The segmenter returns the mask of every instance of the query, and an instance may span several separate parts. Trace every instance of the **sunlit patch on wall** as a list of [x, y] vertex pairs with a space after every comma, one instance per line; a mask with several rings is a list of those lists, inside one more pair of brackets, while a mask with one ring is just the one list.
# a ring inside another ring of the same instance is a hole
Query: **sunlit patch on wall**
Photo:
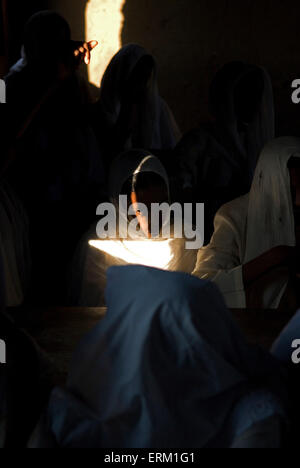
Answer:
[[113, 55], [122, 47], [121, 36], [124, 19], [122, 11], [126, 0], [89, 0], [86, 7], [86, 41], [97, 40], [100, 45], [93, 51], [92, 60], [89, 69], [89, 81], [94, 85], [99, 87], [104, 72]]

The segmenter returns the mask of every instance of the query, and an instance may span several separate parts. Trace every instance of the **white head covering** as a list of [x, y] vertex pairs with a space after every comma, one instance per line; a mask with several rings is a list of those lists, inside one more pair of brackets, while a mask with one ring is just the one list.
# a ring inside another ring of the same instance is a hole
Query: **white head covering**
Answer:
[[289, 170], [288, 169], [288, 161], [293, 157], [300, 157], [300, 139], [291, 137], [282, 137], [274, 140], [267, 144], [260, 157], [256, 170], [250, 194], [249, 206], [247, 222], [247, 230], [246, 249], [244, 263], [246, 263], [275, 247], [284, 245], [294, 247], [296, 244], [293, 208]]
[[[169, 239], [153, 238], [149, 240], [141, 228], [131, 233], [129, 239], [124, 239], [121, 235], [116, 239], [104, 241], [97, 240], [96, 228], [94, 224], [83, 240], [76, 255], [70, 283], [70, 301], [76, 305], [96, 307], [104, 305], [104, 291], [106, 283], [106, 274], [108, 267], [115, 265], [136, 264], [146, 265], [173, 271], [182, 271], [190, 273], [194, 270], [198, 250], [189, 250], [185, 248], [186, 240], [173, 238]], [[120, 221], [127, 227], [129, 225], [128, 206], [124, 211], [119, 209], [119, 197], [125, 182], [138, 173], [153, 173], [160, 176], [169, 190], [169, 183], [167, 174], [159, 159], [143, 150], [132, 150], [118, 156], [114, 161], [111, 168], [109, 183], [109, 193], [116, 210], [116, 228], [120, 227]], [[118, 228], [115, 235], [119, 235]]]
[[[262, 149], [267, 142], [274, 138], [275, 134], [274, 104], [272, 83], [269, 75], [265, 69], [260, 67], [249, 65], [242, 62], [234, 62], [224, 67], [217, 75], [212, 85], [211, 94], [214, 110], [217, 120], [224, 132], [224, 138], [228, 139], [227, 144], [232, 147], [232, 153], [230, 157], [233, 164], [240, 163], [237, 159], [242, 157], [247, 163], [251, 180], [253, 176], [258, 158]], [[246, 134], [242, 137], [238, 128], [238, 119], [235, 104], [235, 91], [241, 80], [245, 78], [247, 74], [261, 70], [264, 83], [264, 88], [259, 110], [253, 122], [247, 125], [246, 130]]]
[[[164, 167], [158, 158], [150, 154], [144, 150], [132, 150], [119, 155], [113, 162], [110, 170], [109, 183], [109, 193], [111, 202], [113, 203], [116, 209], [117, 217], [117, 223], [122, 217], [124, 223], [128, 223], [127, 211], [119, 210], [119, 198], [122, 192], [122, 189], [125, 183], [136, 175], [143, 173], [153, 173], [159, 175], [165, 183], [169, 194], [169, 181], [167, 173]], [[138, 230], [132, 234], [138, 239], [146, 237], [142, 230]], [[124, 216], [126, 216], [126, 221], [124, 217]]]
[[166, 170], [158, 158], [146, 152], [148, 151], [136, 149], [121, 154], [114, 160], [111, 166], [109, 178], [109, 193], [111, 202], [118, 206], [120, 193], [122, 193], [122, 189], [125, 183], [132, 177], [140, 173], [154, 173], [160, 176], [164, 180], [169, 192], [169, 179]]
[[[148, 84], [148, 94], [146, 100], [143, 104], [143, 110], [139, 118], [142, 133], [144, 141], [139, 142], [140, 146], [150, 149], [170, 149], [174, 148], [179, 138], [180, 133], [173, 117], [167, 106], [160, 96], [158, 91], [156, 66], [154, 61], [154, 66], [151, 78]], [[115, 125], [120, 114], [123, 89], [131, 74], [140, 59], [147, 56], [152, 57], [141, 46], [134, 44], [130, 44], [123, 47], [112, 59], [102, 79], [100, 94], [99, 105], [107, 123], [111, 126]]]

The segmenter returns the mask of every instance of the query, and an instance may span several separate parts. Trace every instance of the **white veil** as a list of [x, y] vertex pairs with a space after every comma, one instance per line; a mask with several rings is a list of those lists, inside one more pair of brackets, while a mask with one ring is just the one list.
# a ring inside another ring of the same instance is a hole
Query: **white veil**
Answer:
[[[173, 116], [169, 108], [159, 94], [157, 82], [157, 73], [155, 65], [149, 85], [148, 90], [147, 102], [144, 105], [143, 115], [140, 115], [140, 124], [145, 141], [140, 142], [140, 146], [150, 149], [173, 149], [180, 137], [180, 132]], [[147, 56], [151, 56], [141, 46], [134, 44], [128, 44], [121, 49], [112, 59], [103, 77], [101, 85], [99, 104], [101, 110], [109, 126], [115, 125], [120, 114], [122, 91], [133, 70], [141, 58]]]
[[258, 162], [250, 194], [247, 223], [247, 230], [246, 247], [244, 263], [246, 263], [277, 246], [289, 246], [294, 247], [296, 244], [294, 216], [290, 180], [290, 176], [287, 165], [290, 157], [300, 157], [300, 139], [291, 137], [282, 137], [274, 140], [267, 144], [262, 153]]
[[[241, 63], [244, 67], [243, 71], [237, 72], [235, 78], [226, 80], [225, 68], [216, 79], [215, 84], [212, 88], [212, 95], [215, 101], [214, 105], [217, 119], [225, 131], [224, 135], [232, 149], [232, 162], [236, 162], [236, 157], [243, 158], [248, 164], [249, 173], [253, 176], [259, 155], [264, 145], [274, 138], [275, 134], [275, 127], [274, 104], [272, 83], [269, 74], [264, 68], [249, 65]], [[250, 73], [260, 70], [262, 74], [264, 84], [262, 97], [258, 112], [253, 122], [247, 125], [245, 137], [243, 139], [238, 129], [238, 123], [237, 112], [235, 106], [235, 91], [240, 81]]]

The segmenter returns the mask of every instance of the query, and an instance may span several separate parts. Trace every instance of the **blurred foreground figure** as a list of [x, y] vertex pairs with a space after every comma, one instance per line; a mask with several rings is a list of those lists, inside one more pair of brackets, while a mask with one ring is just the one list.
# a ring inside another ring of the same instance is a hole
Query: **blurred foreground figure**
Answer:
[[123, 47], [112, 59], [102, 79], [99, 102], [95, 107], [95, 114], [94, 118], [99, 130], [97, 134], [107, 142], [104, 149], [108, 166], [113, 158], [121, 152], [134, 148], [144, 148], [149, 151], [160, 150], [172, 150], [180, 138], [180, 132], [173, 116], [165, 101], [159, 95], [157, 80], [157, 68], [153, 57], [137, 44], [130, 44]]
[[52, 395], [45, 418], [32, 445], [44, 447], [52, 439], [60, 447], [147, 448], [206, 448], [221, 447], [274, 448], [282, 446], [285, 429], [285, 373], [278, 362], [266, 352], [247, 345], [226, 308], [220, 294], [214, 285], [185, 274], [168, 272], [137, 266], [111, 268], [108, 273], [107, 299], [108, 311], [102, 322], [84, 339], [74, 355], [66, 389], [56, 389]]
[[299, 259], [300, 195], [300, 140], [296, 138], [280, 138], [268, 143], [260, 156], [250, 193], [223, 206], [215, 217], [215, 231], [210, 244], [199, 251], [197, 265], [194, 274], [200, 278], [213, 280], [223, 293], [228, 307], [235, 308], [254, 308], [275, 309], [279, 308], [295, 310], [300, 305], [299, 294], [299, 275], [300, 263]]
[[177, 172], [178, 182], [183, 192], [206, 204], [206, 240], [209, 241], [213, 231], [213, 220], [216, 213], [222, 205], [234, 199], [247, 193], [250, 189], [257, 161], [261, 151], [267, 142], [274, 138], [274, 113], [273, 94], [271, 81], [265, 69], [240, 62], [233, 62], [224, 66], [216, 75], [212, 83], [210, 91], [210, 101], [214, 122], [206, 125], [187, 134], [178, 145], [175, 152], [178, 167]]
[[[167, 173], [159, 160], [144, 150], [131, 150], [117, 157], [111, 167], [109, 184], [110, 200], [115, 210], [116, 216], [116, 229], [115, 238], [109, 238], [105, 240], [99, 240], [106, 232], [100, 232], [95, 223], [91, 228], [80, 244], [74, 262], [70, 282], [71, 296], [70, 300], [73, 305], [96, 307], [105, 305], [104, 294], [106, 283], [106, 274], [109, 267], [118, 265], [137, 264], [170, 270], [191, 273], [195, 269], [198, 249], [186, 249], [186, 238], [172, 238], [172, 225], [170, 231], [170, 238], [162, 238], [159, 231], [157, 237], [151, 236], [151, 216], [146, 220], [137, 208], [136, 214], [129, 215], [128, 210], [130, 205], [143, 203], [151, 214], [151, 204], [170, 203], [169, 184]], [[136, 219], [136, 229], [129, 235], [123, 238], [120, 231], [126, 228], [126, 232], [129, 233], [129, 224]], [[124, 212], [120, 210], [120, 196], [128, 196]], [[158, 227], [162, 229], [162, 225]]]

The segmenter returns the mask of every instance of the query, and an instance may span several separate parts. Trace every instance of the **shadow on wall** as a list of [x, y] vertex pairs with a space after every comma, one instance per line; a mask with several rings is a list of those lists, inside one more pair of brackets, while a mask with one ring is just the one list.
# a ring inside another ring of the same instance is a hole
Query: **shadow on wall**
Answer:
[[123, 8], [124, 24], [121, 37], [123, 45], [132, 42], [139, 43], [155, 56], [158, 64], [160, 92], [170, 105], [183, 131], [188, 131], [209, 118], [208, 89], [214, 74], [224, 63], [234, 60], [242, 60], [263, 66], [269, 71], [274, 85], [275, 103], [277, 114], [277, 134], [300, 134], [300, 108], [291, 103], [291, 83], [296, 78], [300, 78], [300, 48], [298, 34], [298, 19], [300, 15], [300, 4], [293, 3], [292, 13], [287, 2], [264, 0], [257, 2], [250, 0], [239, 1], [217, 0], [169, 0], [158, 1], [138, 0], [127, 0]]

